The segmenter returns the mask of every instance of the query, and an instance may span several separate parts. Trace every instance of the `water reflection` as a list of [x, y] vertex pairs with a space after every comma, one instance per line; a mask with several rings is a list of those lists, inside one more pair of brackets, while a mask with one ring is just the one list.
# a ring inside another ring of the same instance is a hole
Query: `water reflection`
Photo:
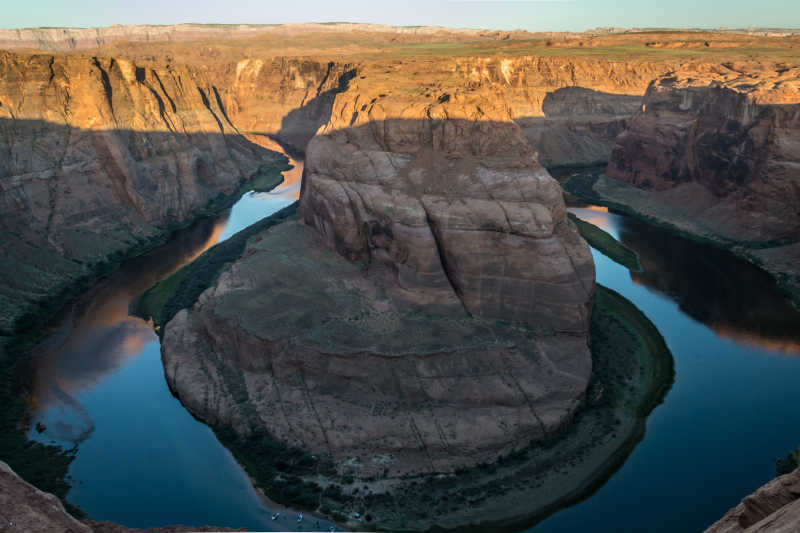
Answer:
[[[169, 524], [212, 525], [268, 530], [283, 526], [270, 520], [271, 510], [265, 506], [241, 468], [205, 425], [195, 420], [170, 393], [163, 375], [159, 341], [150, 324], [128, 313], [134, 299], [152, 285], [191, 261], [213, 245], [298, 199], [303, 162], [291, 161], [295, 168], [285, 173], [283, 185], [268, 193], [246, 193], [229, 211], [212, 220], [203, 220], [177, 235], [167, 244], [131, 262], [97, 285], [62, 313], [57, 326], [35, 355], [36, 370], [29, 438], [70, 448], [77, 445], [76, 455], [69, 472], [73, 484], [67, 498], [95, 519], [112, 521], [132, 527], [149, 527]], [[301, 530], [313, 529], [310, 523], [295, 525]]]
[[110, 373], [114, 372], [128, 360], [139, 355], [146, 344], [153, 341], [155, 337], [150, 325], [138, 318], [128, 315], [132, 300], [159, 280], [190, 262], [218, 241], [228, 224], [228, 213], [213, 220], [203, 220], [175, 236], [167, 245], [129, 262], [109, 278], [101, 282], [65, 311], [57, 332], [42, 344], [40, 352], [35, 355], [37, 368], [32, 397], [34, 402], [33, 421], [42, 430], [35, 433], [37, 440], [53, 441], [66, 445], [75, 445], [89, 436], [95, 427], [86, 410], [75, 400], [75, 393], [96, 385]]
[[781, 353], [795, 353], [800, 330], [797, 312], [776, 292], [774, 282], [752, 266], [728, 254], [677, 238], [616, 213], [578, 212], [599, 218], [592, 221], [640, 253], [644, 273], [634, 273], [592, 249], [598, 282], [620, 293], [642, 310], [661, 332], [674, 358], [676, 379], [664, 402], [649, 415], [644, 439], [637, 445], [617, 472], [585, 500], [560, 511], [531, 529], [536, 533], [570, 533], [574, 531], [645, 531], [657, 533], [704, 530], [747, 495], [775, 476], [774, 459], [783, 456], [800, 442], [800, 357], [774, 357]]
[[700, 244], [663, 231], [633, 219], [621, 218], [618, 230], [619, 239], [639, 254], [642, 272], [630, 272], [633, 281], [665, 295], [677, 302], [683, 312], [708, 326], [720, 336], [769, 350], [796, 354], [800, 354], [800, 312], [782, 294], [771, 276], [765, 272], [723, 250]]

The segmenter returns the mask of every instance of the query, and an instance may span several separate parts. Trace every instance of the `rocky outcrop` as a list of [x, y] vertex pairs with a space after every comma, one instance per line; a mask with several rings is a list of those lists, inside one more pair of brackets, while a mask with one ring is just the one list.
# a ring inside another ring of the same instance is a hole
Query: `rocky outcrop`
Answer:
[[[355, 121], [340, 129], [335, 119], [308, 147], [300, 209], [305, 226], [293, 222], [277, 226], [252, 241], [240, 260], [223, 273], [190, 310], [181, 311], [166, 325], [162, 345], [166, 376], [172, 388], [191, 412], [215, 425], [230, 428], [242, 437], [263, 431], [284, 444], [332, 458], [337, 474], [400, 476], [411, 473], [443, 472], [496, 459], [499, 455], [551, 435], [569, 420], [583, 400], [591, 369], [587, 340], [595, 273], [588, 247], [567, 218], [559, 186], [543, 169], [504, 106], [494, 106], [481, 94], [406, 108], [407, 120], [378, 119], [401, 101], [366, 104]], [[333, 117], [350, 117], [340, 110], [354, 105], [345, 94], [334, 106]]]
[[800, 468], [793, 472], [774, 479], [750, 495], [743, 499], [740, 504], [732, 509], [720, 520], [707, 529], [705, 533], [753, 533], [760, 532], [787, 533], [800, 530]]
[[[493, 105], [490, 95], [482, 93], [442, 97], [436, 104], [418, 104], [377, 98], [363, 106], [349, 127], [339, 130], [334, 120], [309, 146], [300, 205], [303, 220], [318, 231], [328, 245], [351, 261], [364, 261], [390, 270], [398, 297], [421, 306], [435, 305], [448, 311], [462, 308], [471, 315], [502, 320], [525, 322], [554, 330], [583, 333], [587, 330], [594, 271], [587, 247], [570, 223], [565, 222], [565, 209], [559, 185], [544, 171], [502, 102]], [[427, 117], [423, 120], [386, 118], [400, 114], [392, 108]], [[333, 116], [348, 115], [337, 110], [352, 106], [348, 101], [339, 101]]]
[[28, 317], [38, 315], [37, 304], [69, 290], [76, 281], [131, 251], [144, 248], [170, 228], [193, 219], [221, 195], [231, 194], [247, 179], [283, 162], [282, 157], [245, 139], [231, 123], [208, 75], [168, 66], [144, 66], [122, 59], [113, 59], [0, 53], [0, 151], [6, 155], [0, 159], [0, 223], [4, 236], [0, 269], [4, 274], [0, 296], [0, 336], [28, 326]]
[[608, 161], [617, 136], [625, 130], [628, 120], [640, 107], [641, 99], [640, 95], [612, 94], [584, 88], [569, 86], [547, 93], [542, 104], [543, 117], [518, 118], [517, 122], [522, 128], [529, 143], [537, 149], [542, 164], [549, 167], [560, 166], [580, 166], [596, 164], [604, 164]]
[[774, 71], [757, 64], [736, 64], [728, 63], [716, 69], [662, 77], [652, 83], [643, 99], [641, 111], [631, 120], [628, 130], [619, 136], [606, 172], [610, 176], [640, 188], [658, 193], [662, 202], [685, 208], [719, 235], [738, 241], [795, 241], [800, 239], [800, 183], [797, 178], [800, 161], [800, 134], [798, 77], [800, 69], [776, 66]]
[[[68, 514], [60, 500], [54, 495], [40, 491], [17, 476], [6, 463], [0, 461], [0, 524], [0, 530], [9, 532], [44, 533], [64, 532], [69, 533], [132, 533], [143, 532], [146, 530], [134, 529], [106, 522], [96, 522], [88, 519], [80, 521]], [[225, 528], [169, 526], [157, 528], [147, 529], [147, 533], [174, 533], [192, 531], [240, 531]]]

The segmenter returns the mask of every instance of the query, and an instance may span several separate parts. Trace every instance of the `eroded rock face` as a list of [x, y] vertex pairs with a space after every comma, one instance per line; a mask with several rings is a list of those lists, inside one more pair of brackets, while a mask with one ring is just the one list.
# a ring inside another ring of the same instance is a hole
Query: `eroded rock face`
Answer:
[[0, 335], [13, 333], [27, 313], [36, 313], [36, 303], [58, 295], [98, 264], [111, 260], [163, 234], [165, 229], [192, 219], [216, 196], [230, 193], [264, 166], [276, 165], [281, 158], [242, 137], [231, 123], [213, 85], [199, 72], [162, 66], [144, 66], [122, 59], [0, 53], [0, 154], [0, 215], [0, 226], [4, 235], [0, 265], [4, 278], [0, 299]]
[[[166, 326], [161, 351], [169, 384], [191, 412], [215, 426], [230, 428], [242, 436], [265, 431], [285, 444], [331, 457], [339, 474], [395, 476], [446, 471], [494, 460], [500, 455], [552, 434], [569, 421], [582, 402], [592, 369], [587, 340], [595, 274], [589, 248], [566, 218], [560, 187], [543, 168], [504, 108], [479, 95], [471, 99], [452, 97], [432, 106], [421, 105], [405, 112], [418, 118], [378, 120], [378, 113], [394, 114], [397, 102], [365, 107], [356, 122], [340, 128], [335, 119], [308, 146], [299, 222], [284, 223], [251, 240], [247, 250], [191, 308], [177, 314]], [[338, 110], [353, 106], [346, 93], [334, 105], [332, 117], [347, 117]]]
[[742, 500], [740, 504], [732, 509], [720, 520], [707, 529], [705, 533], [739, 533], [774, 532], [787, 533], [800, 530], [800, 468], [793, 472], [776, 478]]
[[797, 240], [800, 236], [800, 183], [797, 170], [800, 163], [800, 95], [797, 68], [777, 68], [771, 71], [758, 64], [725, 64], [715, 70], [665, 76], [653, 82], [644, 97], [642, 109], [630, 123], [628, 130], [618, 137], [607, 171], [609, 176], [660, 194], [662, 202], [682, 207], [691, 206], [692, 214], [722, 236], [743, 241]]
[[384, 266], [392, 273], [399, 296], [413, 303], [433, 304], [450, 309], [462, 306], [470, 314], [486, 318], [524, 322], [560, 331], [587, 332], [594, 271], [588, 248], [565, 218], [565, 209], [559, 185], [548, 175], [502, 105], [491, 106], [491, 100], [480, 95], [456, 96], [433, 105], [421, 106], [418, 113], [429, 118], [418, 120], [396, 118], [391, 106], [401, 107], [402, 102], [377, 102], [364, 107], [354, 126], [338, 130], [336, 122], [328, 126], [327, 133], [313, 139], [308, 149], [301, 200], [301, 216], [331, 247], [350, 260]]
[[167, 381], [188, 409], [214, 426], [232, 429], [241, 436], [266, 432], [285, 444], [331, 457], [339, 474], [395, 476], [411, 473], [444, 472], [485, 461], [553, 433], [569, 420], [582, 401], [592, 368], [585, 336], [514, 328], [492, 321], [468, 317], [460, 307], [444, 315], [428, 309], [416, 312], [390, 294], [384, 277], [371, 275], [326, 247], [312, 229], [295, 221], [280, 225], [252, 240], [245, 253], [191, 309], [179, 312], [167, 325], [161, 346]]

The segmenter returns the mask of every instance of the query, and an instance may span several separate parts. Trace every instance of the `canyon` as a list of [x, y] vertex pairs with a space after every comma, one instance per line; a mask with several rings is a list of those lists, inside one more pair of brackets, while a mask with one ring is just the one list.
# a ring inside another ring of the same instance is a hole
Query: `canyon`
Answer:
[[[221, 272], [216, 284], [199, 296], [197, 305], [179, 313], [164, 326], [162, 349], [168, 382], [191, 411], [214, 424], [232, 427], [241, 437], [255, 431], [268, 432], [281, 442], [332, 459], [337, 475], [400, 477], [407, 474], [445, 472], [487, 461], [549, 436], [569, 421], [582, 402], [592, 369], [587, 339], [595, 276], [588, 248], [566, 217], [560, 187], [536, 161], [519, 128], [505, 116], [506, 110], [489, 108], [480, 94], [462, 103], [457, 97], [422, 113], [432, 118], [377, 121], [367, 108], [360, 123], [316, 136], [307, 148], [299, 215], [305, 226], [288, 221], [252, 238], [239, 261]], [[244, 371], [244, 391], [227, 377]], [[479, 113], [487, 122], [469, 119]]]
[[[73, 50], [77, 52], [0, 52], [0, 191], [0, 224], [5, 234], [0, 295], [0, 346], [41, 327], [59, 306], [88, 282], [198, 217], [226, 207], [243, 187], [271, 189], [287, 162], [274, 148], [305, 157], [303, 188], [297, 211], [246, 240], [243, 252], [188, 306], [159, 325], [166, 379], [188, 411], [210, 424], [230, 444], [263, 440], [275, 449], [289, 448], [297, 477], [277, 469], [277, 497], [304, 489], [352, 494], [345, 477], [368, 483], [374, 497], [404, 491], [427, 476], [479, 468], [560, 436], [592, 399], [590, 337], [595, 272], [589, 249], [567, 217], [561, 189], [545, 168], [609, 165], [584, 191], [696, 234], [726, 241], [779, 278], [789, 290], [797, 286], [797, 93], [798, 67], [785, 55], [798, 41], [709, 34], [712, 53], [699, 53], [688, 35], [561, 35], [556, 41], [492, 32], [402, 31], [365, 25], [347, 30], [304, 25], [266, 30], [258, 27], [76, 30], [72, 32], [22, 30], [0, 34], [0, 47]], [[472, 524], [489, 504], [404, 524], [414, 529]], [[376, 523], [400, 527], [397, 513], [374, 503]], [[286, 35], [297, 36], [292, 55], [274, 53]], [[496, 519], [521, 518], [494, 501]], [[653, 52], [652, 39], [666, 40], [670, 53]], [[768, 50], [756, 61], [748, 51], [755, 42]]]
[[594, 187], [601, 195], [695, 235], [706, 237], [734, 250], [774, 274], [797, 301], [799, 287], [800, 219], [797, 172], [800, 167], [800, 148], [798, 144], [800, 100], [798, 89], [800, 70], [793, 64], [764, 65], [752, 62], [733, 62], [720, 65], [706, 72], [676, 73], [653, 80], [643, 99], [641, 112], [631, 119], [627, 131], [617, 138], [606, 173], [608, 177], [634, 187], [630, 191], [612, 181], [603, 181]]

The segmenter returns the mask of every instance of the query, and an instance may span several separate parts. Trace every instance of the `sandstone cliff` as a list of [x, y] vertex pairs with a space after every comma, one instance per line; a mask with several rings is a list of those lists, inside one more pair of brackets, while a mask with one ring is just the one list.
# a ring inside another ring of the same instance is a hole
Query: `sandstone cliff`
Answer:
[[772, 72], [757, 64], [726, 64], [710, 72], [679, 73], [659, 78], [652, 83], [644, 97], [641, 112], [630, 122], [629, 129], [618, 138], [607, 171], [608, 175], [647, 190], [671, 192], [660, 196], [664, 202], [687, 205], [686, 198], [695, 214], [721, 235], [740, 241], [758, 241], [797, 240], [800, 236], [800, 183], [797, 178], [797, 170], [800, 165], [800, 121], [797, 114], [800, 109], [800, 68], [777, 67]]
[[510, 115], [508, 107], [488, 90], [445, 94], [432, 103], [408, 98], [382, 98], [361, 92], [348, 99], [346, 94], [337, 100], [332, 116], [346, 118], [346, 128], [335, 117], [309, 145], [301, 202], [301, 216], [333, 248], [352, 261], [366, 261], [390, 268], [404, 299], [449, 309], [462, 307], [472, 315], [503, 320], [527, 322], [561, 331], [587, 332], [594, 269], [588, 250], [566, 219], [560, 187], [540, 164]]
[[[243, 435], [264, 430], [285, 444], [332, 457], [339, 473], [351, 471], [360, 476], [446, 471], [482, 462], [550, 434], [567, 422], [582, 401], [591, 368], [587, 339], [595, 272], [588, 247], [566, 217], [559, 186], [543, 169], [504, 106], [490, 107], [480, 95], [409, 107], [403, 101], [365, 107], [355, 122], [339, 130], [335, 120], [308, 146], [300, 216], [315, 232], [295, 223], [277, 227], [255, 241], [190, 310], [179, 313], [165, 328], [162, 349], [168, 381], [185, 405], [199, 417]], [[378, 120], [391, 104], [406, 108], [407, 119]], [[336, 104], [348, 108], [352, 103], [345, 98]], [[521, 336], [511, 323], [530, 332]], [[323, 243], [338, 253], [325, 253]]]
[[793, 472], [774, 479], [750, 495], [743, 499], [739, 505], [732, 509], [720, 520], [707, 529], [705, 533], [754, 533], [759, 532], [788, 533], [800, 530], [800, 468]]
[[[672, 66], [669, 62], [616, 62], [561, 58], [453, 58], [344, 62], [273, 57], [175, 61], [168, 55], [137, 58], [1, 53], [0, 64], [0, 148], [9, 155], [0, 163], [3, 190], [0, 222], [7, 234], [2, 272], [25, 272], [0, 292], [4, 310], [0, 319], [0, 335], [33, 325], [43, 300], [68, 294], [75, 282], [131, 250], [142, 249], [167, 228], [188, 220], [220, 193], [230, 193], [243, 181], [274, 160], [254, 143], [271, 135], [290, 151], [302, 153], [319, 128], [335, 129], [372, 120], [417, 118], [424, 108], [440, 105], [439, 100], [479, 95], [485, 101], [475, 109], [502, 108], [506, 116], [521, 125], [529, 141], [540, 147], [541, 159], [549, 164], [584, 164], [606, 158], [612, 140], [638, 102], [638, 95], [651, 77]], [[404, 111], [401, 101], [416, 107]]]
[[645, 95], [641, 110], [629, 123], [628, 129], [618, 137], [606, 173], [612, 180], [600, 178], [590, 194], [599, 200], [619, 204], [659, 221], [722, 245], [765, 269], [776, 277], [784, 291], [800, 305], [800, 186], [798, 171], [800, 167], [800, 95], [800, 69], [794, 64], [751, 61], [710, 66], [661, 77], [653, 82]]
[[244, 180], [284, 164], [281, 157], [245, 139], [231, 123], [207, 74], [171, 66], [145, 67], [123, 59], [4, 54], [0, 54], [0, 152], [6, 154], [0, 161], [0, 224], [5, 236], [3, 246], [0, 334], [7, 335], [27, 326], [38, 311], [37, 304], [69, 291], [73, 284], [102, 265], [135, 249], [142, 249], [172, 226], [190, 221], [218, 196], [233, 193]]

